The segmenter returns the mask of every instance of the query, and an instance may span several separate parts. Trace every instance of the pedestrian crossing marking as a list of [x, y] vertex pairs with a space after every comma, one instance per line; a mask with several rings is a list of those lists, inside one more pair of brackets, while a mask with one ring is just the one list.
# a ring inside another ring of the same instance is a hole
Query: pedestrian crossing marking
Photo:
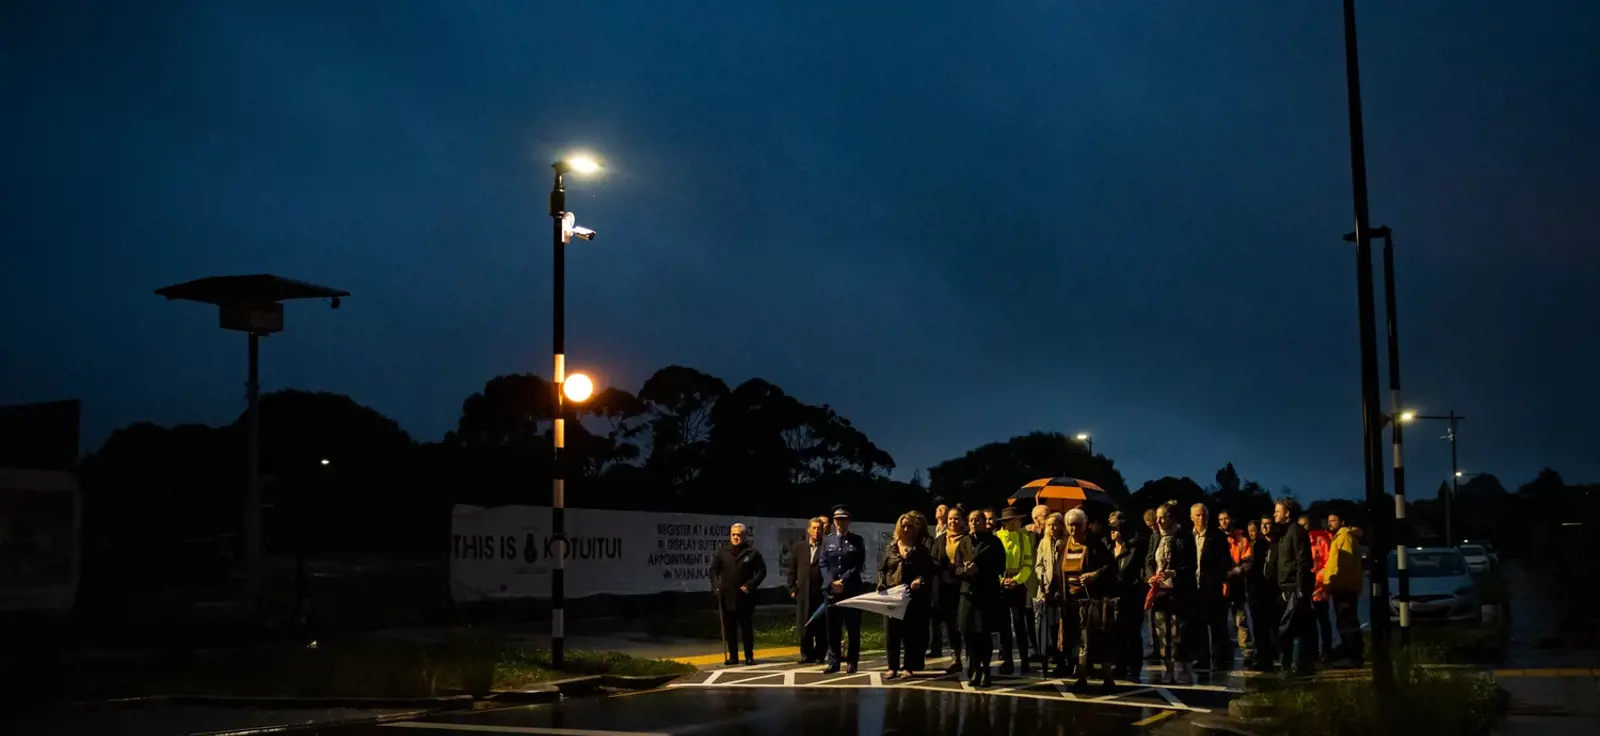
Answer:
[[974, 688], [965, 680], [964, 673], [944, 673], [941, 667], [914, 679], [885, 681], [882, 669], [886, 668], [886, 659], [881, 656], [863, 658], [860, 671], [854, 674], [824, 673], [822, 665], [779, 662], [696, 673], [669, 684], [669, 688], [832, 689], [904, 689], [1032, 699], [1166, 711], [1208, 713], [1225, 708], [1227, 701], [1244, 691], [1240, 688], [1216, 684], [1164, 684], [1117, 681], [1112, 692], [1076, 692], [1070, 679], [998, 675], [992, 687]]

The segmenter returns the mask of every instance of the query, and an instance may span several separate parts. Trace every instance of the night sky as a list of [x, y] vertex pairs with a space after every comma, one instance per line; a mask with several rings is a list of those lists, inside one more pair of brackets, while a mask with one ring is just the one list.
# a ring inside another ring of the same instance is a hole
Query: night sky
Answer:
[[[831, 403], [897, 458], [900, 478], [980, 444], [1037, 429], [1091, 432], [1133, 485], [1170, 473], [1204, 481], [1229, 460], [1247, 477], [1309, 498], [1360, 495], [1360, 432], [1356, 311], [1349, 156], [1341, 20], [1338, 2], [599, 2], [94, 2], [55, 0], [0, 9], [4, 252], [0, 277], [0, 403], [82, 397], [87, 452], [129, 421], [225, 423], [243, 409], [245, 336], [218, 330], [214, 309], [156, 298], [153, 288], [213, 274], [269, 272], [350, 290], [339, 312], [313, 301], [289, 305], [286, 332], [263, 343], [264, 386], [345, 392], [430, 441], [454, 426], [463, 398], [501, 372], [549, 372], [549, 163], [566, 150], [590, 149], [610, 166], [604, 178], [571, 181], [568, 206], [601, 235], [569, 256], [570, 360], [632, 390], [661, 365], [686, 363], [735, 383], [759, 375], [810, 403]], [[1595, 379], [1600, 219], [1600, 2], [1366, 1], [1359, 8], [1373, 224], [1396, 229], [1407, 402], [1429, 413], [1463, 412], [1462, 468], [1496, 473], [1512, 488], [1551, 465], [1573, 481], [1600, 480]], [[1410, 433], [1413, 491], [1429, 491], [1450, 472], [1440, 423]]]

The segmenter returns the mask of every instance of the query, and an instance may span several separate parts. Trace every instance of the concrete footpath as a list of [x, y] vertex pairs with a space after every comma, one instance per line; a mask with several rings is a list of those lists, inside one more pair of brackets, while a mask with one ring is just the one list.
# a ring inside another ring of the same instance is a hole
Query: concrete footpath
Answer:
[[1600, 734], [1600, 651], [1573, 648], [1564, 644], [1556, 635], [1560, 629], [1559, 611], [1549, 592], [1515, 560], [1506, 560], [1506, 577], [1513, 606], [1510, 624], [1510, 650], [1506, 662], [1494, 673], [1498, 684], [1512, 699], [1498, 729], [1502, 734]]

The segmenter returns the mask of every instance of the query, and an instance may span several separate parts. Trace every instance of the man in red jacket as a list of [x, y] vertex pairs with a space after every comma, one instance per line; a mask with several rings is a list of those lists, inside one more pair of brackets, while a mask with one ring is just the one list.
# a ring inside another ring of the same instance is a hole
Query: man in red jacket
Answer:
[[1246, 580], [1252, 557], [1252, 543], [1243, 530], [1234, 528], [1231, 513], [1225, 509], [1216, 514], [1218, 529], [1227, 537], [1231, 564], [1223, 591], [1224, 598], [1227, 602], [1231, 623], [1245, 666], [1254, 668], [1256, 658], [1255, 643], [1252, 635], [1248, 613], [1247, 586]]
[[1332, 653], [1332, 622], [1330, 616], [1330, 598], [1324, 583], [1322, 574], [1327, 562], [1332, 542], [1332, 535], [1323, 529], [1308, 515], [1301, 515], [1298, 520], [1299, 525], [1307, 530], [1311, 544], [1313, 563], [1313, 573], [1316, 580], [1312, 602], [1312, 612], [1318, 631], [1320, 658], [1326, 660]]

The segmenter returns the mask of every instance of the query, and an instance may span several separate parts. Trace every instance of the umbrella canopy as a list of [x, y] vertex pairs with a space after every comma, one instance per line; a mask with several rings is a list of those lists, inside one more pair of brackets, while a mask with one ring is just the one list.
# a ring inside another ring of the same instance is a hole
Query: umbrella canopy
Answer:
[[1104, 489], [1089, 481], [1067, 477], [1039, 478], [1028, 483], [1009, 497], [1008, 504], [1014, 505], [1022, 501], [1031, 505], [1044, 504], [1056, 512], [1063, 512], [1082, 505], [1091, 504], [1114, 508], [1115, 503]]

